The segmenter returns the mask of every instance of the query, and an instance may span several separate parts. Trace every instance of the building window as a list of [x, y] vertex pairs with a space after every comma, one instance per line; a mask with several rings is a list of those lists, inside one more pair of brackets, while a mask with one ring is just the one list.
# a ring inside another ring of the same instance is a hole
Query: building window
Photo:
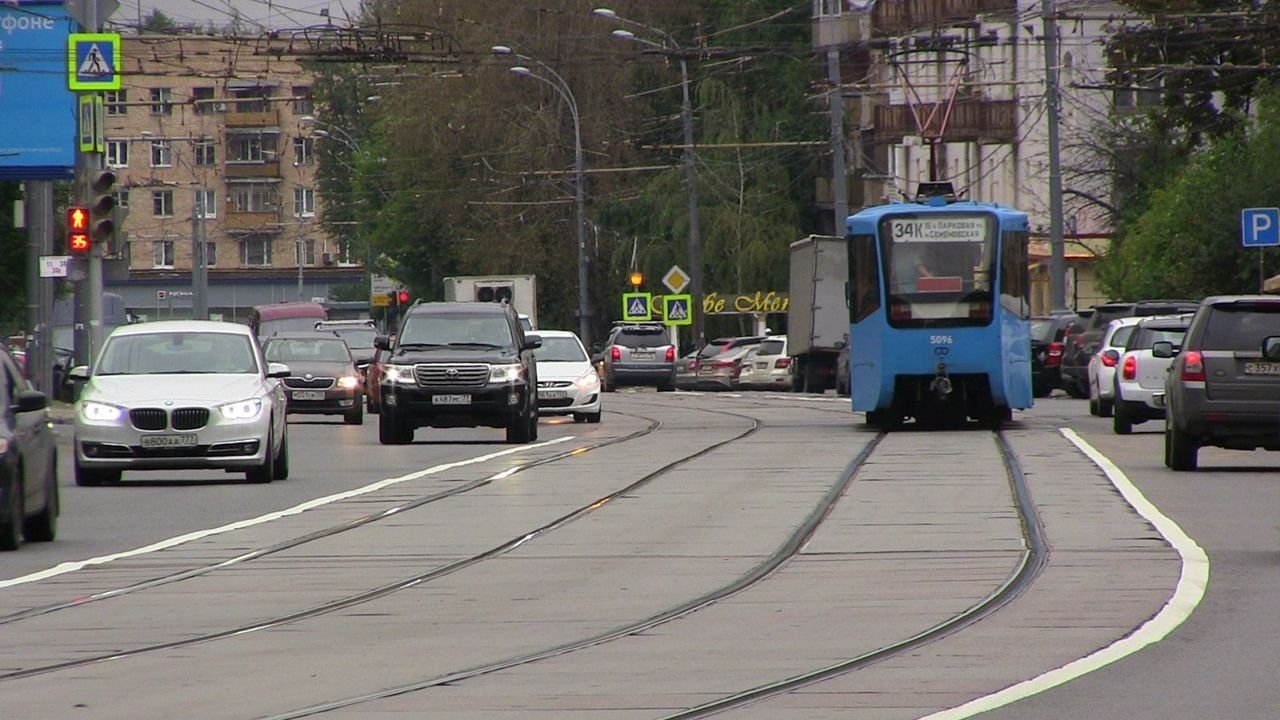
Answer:
[[815, 17], [837, 17], [841, 15], [842, 11], [841, 5], [844, 0], [813, 0], [813, 9]]
[[311, 188], [304, 188], [298, 187], [294, 189], [294, 217], [315, 217], [315, 190]]
[[315, 161], [314, 152], [314, 138], [306, 137], [295, 137], [293, 140], [294, 158], [294, 166], [312, 165]]
[[203, 242], [204, 254], [204, 263], [205, 267], [209, 267], [216, 266], [217, 262], [217, 244], [214, 242]]
[[311, 115], [314, 111], [314, 104], [312, 96], [312, 91], [310, 86], [293, 86], [292, 90], [293, 102], [293, 113], [296, 115]]
[[127, 90], [122, 89], [114, 91], [106, 91], [104, 95], [105, 115], [110, 116], [123, 116], [127, 114]]
[[172, 115], [172, 103], [171, 90], [168, 88], [150, 88], [150, 111], [152, 115]]
[[171, 167], [173, 164], [173, 156], [172, 147], [169, 141], [152, 141], [151, 146], [151, 167]]
[[201, 218], [208, 219], [216, 219], [217, 215], [216, 194], [216, 190], [210, 189], [200, 189], [196, 191], [195, 202]]
[[295, 243], [295, 262], [304, 265], [315, 265], [316, 240], [312, 239], [308, 239]]
[[118, 140], [108, 140], [106, 143], [106, 166], [112, 168], [127, 168], [129, 163], [129, 145], [128, 141]]
[[195, 164], [198, 166], [212, 166], [216, 165], [216, 153], [214, 141], [204, 138], [194, 143]]
[[193, 113], [196, 115], [208, 115], [216, 113], [219, 109], [218, 103], [214, 102], [215, 94], [215, 89], [212, 87], [194, 87], [191, 92], [191, 99], [193, 106]]
[[128, 190], [120, 190], [113, 193], [116, 203], [116, 207], [123, 210], [128, 210], [130, 206], [130, 194]]
[[279, 206], [278, 197], [275, 191], [271, 186], [264, 184], [239, 184], [229, 186], [228, 191], [231, 205], [235, 212], [268, 212], [276, 210]]
[[232, 134], [228, 136], [227, 163], [264, 163], [275, 159], [276, 135], [260, 134]]
[[355, 255], [355, 243], [347, 239], [343, 239], [338, 242], [338, 260], [339, 264], [356, 264], [358, 261]]
[[268, 86], [240, 88], [231, 90], [232, 96], [238, 100], [235, 104], [236, 112], [245, 113], [258, 113], [267, 112], [270, 108], [270, 99], [272, 95], [272, 88]]
[[256, 235], [252, 235], [245, 238], [240, 244], [241, 254], [241, 266], [267, 266], [271, 264], [272, 252], [272, 242], [270, 238]]
[[172, 217], [174, 213], [174, 199], [172, 190], [152, 190], [153, 208], [153, 217]]
[[153, 244], [154, 251], [153, 266], [157, 268], [174, 268], [174, 253], [175, 245], [174, 241], [167, 240], [155, 241]]

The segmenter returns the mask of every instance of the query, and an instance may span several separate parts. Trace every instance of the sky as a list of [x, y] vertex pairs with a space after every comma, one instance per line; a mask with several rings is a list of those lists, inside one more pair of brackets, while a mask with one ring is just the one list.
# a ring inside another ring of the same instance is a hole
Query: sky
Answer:
[[321, 11], [328, 10], [335, 24], [344, 24], [348, 14], [354, 16], [359, 6], [359, 0], [119, 0], [120, 7], [109, 19], [114, 22], [134, 26], [138, 24], [138, 17], [146, 17], [156, 8], [180, 24], [193, 23], [204, 25], [211, 21], [217, 26], [227, 25], [237, 12], [247, 30], [258, 30], [264, 27], [274, 29], [298, 28], [326, 23]]

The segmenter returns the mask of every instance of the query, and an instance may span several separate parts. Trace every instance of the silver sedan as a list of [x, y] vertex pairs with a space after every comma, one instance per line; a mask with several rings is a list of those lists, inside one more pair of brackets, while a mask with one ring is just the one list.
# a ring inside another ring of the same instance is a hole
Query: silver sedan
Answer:
[[286, 399], [279, 379], [290, 374], [286, 364], [266, 363], [249, 327], [227, 322], [171, 321], [124, 326], [110, 333], [91, 373], [85, 365], [72, 369], [71, 376], [86, 381], [74, 410], [74, 472], [77, 485], [116, 484], [124, 470], [213, 469], [245, 472], [250, 482], [267, 482], [288, 477]]

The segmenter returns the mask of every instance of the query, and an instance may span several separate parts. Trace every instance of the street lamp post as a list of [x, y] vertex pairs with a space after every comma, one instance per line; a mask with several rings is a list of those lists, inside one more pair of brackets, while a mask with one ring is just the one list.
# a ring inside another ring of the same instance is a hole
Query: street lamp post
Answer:
[[510, 68], [512, 73], [538, 80], [554, 89], [568, 104], [573, 122], [575, 151], [575, 188], [577, 253], [579, 296], [578, 308], [580, 340], [589, 348], [591, 344], [591, 331], [588, 277], [588, 260], [586, 246], [585, 192], [584, 188], [585, 164], [581, 137], [580, 116], [576, 100], [568, 84], [561, 75], [548, 65], [534, 58], [515, 52], [508, 46], [496, 45], [492, 49], [495, 55], [510, 56], [535, 64], [550, 75], [554, 81], [536, 73], [526, 66], [517, 65]]
[[[322, 121], [311, 115], [307, 115], [298, 119], [301, 124], [315, 127], [313, 134], [320, 138], [336, 140], [358, 155], [362, 152], [361, 144], [347, 131], [341, 127]], [[366, 242], [365, 252], [364, 273], [367, 282], [372, 286], [372, 246]], [[300, 300], [303, 291], [302, 282], [302, 262], [301, 247], [299, 247], [299, 268], [298, 289]], [[359, 224], [355, 224], [353, 229], [359, 241]], [[353, 167], [343, 162], [350, 171], [356, 171]]]
[[[695, 306], [700, 303], [703, 295], [703, 270], [697, 187], [697, 174], [694, 151], [693, 118], [686, 54], [685, 48], [669, 33], [657, 28], [620, 16], [612, 9], [602, 7], [592, 10], [593, 15], [645, 30], [664, 39], [663, 44], [637, 36], [628, 30], [618, 29], [611, 32], [613, 37], [654, 47], [679, 60], [681, 76], [683, 136], [684, 140], [683, 163], [685, 171], [689, 211], [689, 232], [686, 250], [689, 264], [690, 290]], [[704, 320], [703, 314], [696, 306], [693, 310], [693, 332], [695, 346], [700, 347], [705, 343]]]

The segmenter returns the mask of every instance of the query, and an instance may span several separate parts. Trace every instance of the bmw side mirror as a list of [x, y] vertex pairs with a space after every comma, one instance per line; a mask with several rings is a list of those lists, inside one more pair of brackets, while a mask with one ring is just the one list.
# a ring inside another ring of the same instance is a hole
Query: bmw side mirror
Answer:
[[527, 350], [537, 349], [542, 347], [542, 339], [540, 335], [534, 334], [526, 334], [525, 337], [522, 349]]
[[1166, 359], [1174, 357], [1174, 351], [1172, 342], [1166, 341], [1156, 341], [1152, 347], [1152, 353], [1153, 357]]
[[14, 407], [15, 412], [20, 413], [32, 412], [42, 410], [48, 407], [48, 401], [47, 397], [44, 393], [33, 390], [23, 390], [17, 393], [16, 401]]
[[90, 376], [90, 371], [88, 365], [80, 365], [72, 368], [67, 372], [67, 377], [73, 380], [87, 381]]
[[270, 362], [268, 365], [267, 377], [279, 379], [289, 377], [291, 374], [291, 370], [286, 364], [275, 362]]
[[391, 349], [391, 341], [389, 337], [385, 335], [377, 335], [374, 340], [374, 347], [379, 350], [388, 351]]
[[1280, 360], [1280, 336], [1270, 336], [1264, 339], [1262, 346], [1263, 355], [1266, 359], [1273, 360]]

